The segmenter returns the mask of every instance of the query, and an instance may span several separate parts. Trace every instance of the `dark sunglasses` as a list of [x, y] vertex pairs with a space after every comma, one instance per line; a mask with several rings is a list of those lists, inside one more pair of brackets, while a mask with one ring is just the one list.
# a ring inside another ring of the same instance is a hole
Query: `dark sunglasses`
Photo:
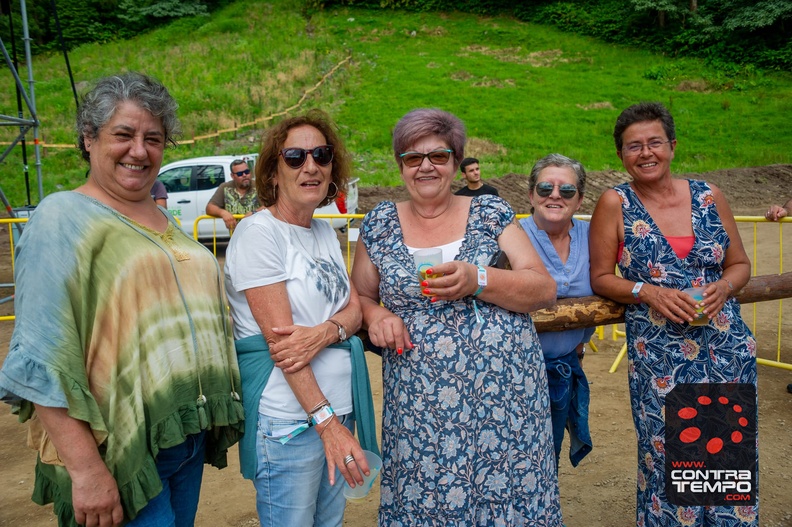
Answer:
[[323, 145], [312, 149], [288, 148], [281, 150], [280, 154], [288, 167], [296, 169], [303, 166], [307, 159], [307, 155], [310, 153], [315, 163], [320, 166], [326, 166], [332, 162], [334, 150], [332, 145]]
[[237, 176], [235, 177], [241, 177], [244, 175], [249, 175], [251, 171], [249, 170], [251, 169], [246, 169], [242, 171], [237, 171], [233, 173]]
[[438, 149], [425, 154], [416, 152], [406, 152], [398, 155], [405, 166], [412, 167], [416, 167], [420, 166], [425, 158], [429, 158], [430, 163], [434, 165], [443, 165], [447, 163], [453, 151], [449, 149]]
[[[536, 193], [542, 198], [550, 196], [557, 185], [555, 185], [549, 182], [540, 182], [535, 186]], [[558, 186], [561, 197], [565, 199], [571, 199], [577, 194], [578, 190], [576, 186], [572, 184], [563, 184]]]

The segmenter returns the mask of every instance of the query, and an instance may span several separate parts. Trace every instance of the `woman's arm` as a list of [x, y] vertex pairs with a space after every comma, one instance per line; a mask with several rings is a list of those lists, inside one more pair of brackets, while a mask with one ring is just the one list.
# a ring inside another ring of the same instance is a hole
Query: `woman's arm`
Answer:
[[363, 320], [363, 328], [368, 331], [369, 338], [374, 345], [381, 347], [398, 350], [411, 349], [413, 345], [406, 327], [401, 319], [380, 304], [379, 293], [380, 276], [376, 267], [371, 261], [366, 247], [360, 242], [356, 249], [352, 272], [352, 280], [359, 294]]
[[[525, 232], [516, 221], [506, 227], [498, 239], [499, 246], [508, 256], [512, 269], [508, 270], [486, 267], [487, 275], [487, 284], [478, 296], [483, 300], [514, 312], [525, 313], [554, 305], [556, 300], [556, 283], [549, 274]], [[432, 269], [439, 273], [444, 273], [442, 277], [427, 280], [428, 290], [433, 297], [442, 300], [454, 300], [472, 295], [478, 290], [477, 266], [467, 262], [454, 261], [444, 263]]]
[[623, 238], [623, 228], [620, 197], [615, 190], [610, 189], [605, 191], [599, 199], [591, 219], [589, 235], [590, 268], [591, 286], [595, 293], [621, 303], [627, 304], [636, 302], [632, 293], [635, 282], [627, 280], [616, 275], [617, 254], [619, 245]]
[[678, 323], [690, 322], [697, 316], [695, 307], [696, 303], [690, 296], [679, 290], [644, 283], [636, 299], [632, 292], [637, 283], [615, 275], [619, 242], [623, 241], [623, 224], [621, 208], [621, 199], [615, 190], [610, 189], [604, 192], [599, 200], [592, 216], [589, 237], [591, 281], [592, 288], [597, 294], [625, 304], [644, 302], [667, 318]]
[[120, 525], [124, 515], [116, 482], [101, 457], [95, 440], [88, 423], [70, 417], [65, 408], [57, 408], [35, 405], [36, 413], [43, 427], [50, 438], [66, 468], [72, 481], [72, 501], [76, 522], [81, 525], [94, 526]]
[[719, 188], [710, 183], [710, 186], [721, 221], [730, 239], [730, 245], [726, 251], [723, 263], [723, 272], [721, 278], [707, 285], [702, 303], [705, 307], [703, 312], [710, 318], [715, 317], [720, 311], [730, 295], [736, 294], [750, 280], [751, 264], [743, 245], [734, 216], [725, 197]]
[[327, 321], [314, 327], [309, 327], [294, 325], [271, 328], [273, 332], [285, 338], [270, 346], [270, 353], [275, 365], [286, 373], [294, 373], [304, 367], [309, 365], [311, 360], [324, 348], [337, 342], [339, 335], [338, 326], [329, 320], [334, 321], [342, 326], [347, 336], [352, 336], [361, 328], [362, 318], [360, 301], [356, 288], [350, 282], [350, 298], [348, 304]]
[[[292, 311], [285, 282], [279, 282], [274, 284], [247, 289], [245, 293], [251, 311], [266, 341], [271, 347], [283, 340], [290, 338], [274, 332], [273, 327], [288, 327], [293, 325]], [[328, 464], [329, 480], [331, 485], [335, 483], [335, 469], [338, 468], [347, 482], [362, 484], [363, 480], [359, 473], [355, 473], [356, 480], [343, 462], [345, 456], [352, 454], [361, 469], [367, 474], [369, 469], [360, 445], [348, 430], [335, 418], [315, 426], [323, 443]], [[306, 414], [326, 399], [317, 382], [309, 364], [293, 373], [282, 370], [286, 381]], [[305, 337], [315, 344], [324, 342], [324, 346], [337, 342], [337, 328], [333, 324], [326, 322], [304, 330]], [[330, 324], [336, 329], [333, 333], [329, 328]]]

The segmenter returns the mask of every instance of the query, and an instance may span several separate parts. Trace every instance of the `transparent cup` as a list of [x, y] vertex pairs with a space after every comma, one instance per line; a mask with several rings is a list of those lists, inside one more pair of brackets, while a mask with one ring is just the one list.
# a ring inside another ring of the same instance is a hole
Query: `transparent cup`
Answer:
[[[696, 302], [700, 303], [704, 298], [704, 292], [706, 288], [706, 284], [705, 286], [687, 288], [682, 291], [691, 296]], [[703, 313], [704, 307], [700, 307], [696, 309], [697, 315], [690, 324], [694, 326], [707, 325], [709, 322], [709, 318]]]
[[[372, 486], [374, 481], [381, 470], [382, 462], [381, 458], [376, 454], [365, 449], [363, 452], [367, 460], [371, 474], [367, 476], [360, 471], [359, 472], [363, 477], [363, 484], [353, 488], [345, 481], [343, 493], [346, 499], [351, 500], [361, 499], [367, 496]], [[355, 470], [350, 468], [350, 471]]]
[[[436, 273], [427, 275], [426, 270], [430, 269], [435, 266], [443, 263], [442, 249], [436, 248], [431, 248], [429, 249], [422, 249], [418, 250], [413, 254], [419, 282], [419, 286], [425, 279], [438, 277], [443, 275]], [[421, 293], [425, 296], [431, 296], [423, 293], [423, 287], [420, 287]]]

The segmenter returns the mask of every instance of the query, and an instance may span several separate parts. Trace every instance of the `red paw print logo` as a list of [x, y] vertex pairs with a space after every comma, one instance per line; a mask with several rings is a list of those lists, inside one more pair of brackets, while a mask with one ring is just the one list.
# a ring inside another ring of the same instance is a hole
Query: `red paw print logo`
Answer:
[[[722, 405], [727, 415], [732, 413], [736, 419], [736, 423], [744, 429], [748, 426], [749, 421], [746, 417], [742, 415], [743, 409], [741, 405], [731, 403], [727, 397], [723, 396], [718, 397], [714, 402], [710, 397], [702, 395], [697, 398], [697, 406], [704, 407], [710, 407], [710, 405], [718, 404]], [[680, 441], [687, 444], [693, 443], [699, 440], [703, 434], [698, 426], [692, 425], [682, 429], [679, 435]], [[706, 451], [713, 455], [718, 453], [724, 448], [724, 440], [719, 437], [713, 437], [706, 440]], [[677, 413], [678, 416], [683, 422], [692, 420], [699, 415], [699, 411], [696, 407], [688, 406], [680, 409]], [[743, 432], [739, 429], [733, 429], [729, 436], [732, 443], [737, 444], [741, 443], [744, 437]]]

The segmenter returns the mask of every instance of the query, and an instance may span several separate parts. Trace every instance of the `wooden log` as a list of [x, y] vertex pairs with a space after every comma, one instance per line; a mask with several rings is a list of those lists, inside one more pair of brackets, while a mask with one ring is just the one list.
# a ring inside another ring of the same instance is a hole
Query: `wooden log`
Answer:
[[[579, 328], [620, 323], [624, 321], [624, 305], [596, 295], [586, 297], [559, 299], [555, 307], [531, 312], [537, 332], [559, 331]], [[735, 297], [742, 304], [775, 300], [792, 297], [792, 271], [783, 274], [773, 275], [767, 275], [752, 277], [749, 281]]]

